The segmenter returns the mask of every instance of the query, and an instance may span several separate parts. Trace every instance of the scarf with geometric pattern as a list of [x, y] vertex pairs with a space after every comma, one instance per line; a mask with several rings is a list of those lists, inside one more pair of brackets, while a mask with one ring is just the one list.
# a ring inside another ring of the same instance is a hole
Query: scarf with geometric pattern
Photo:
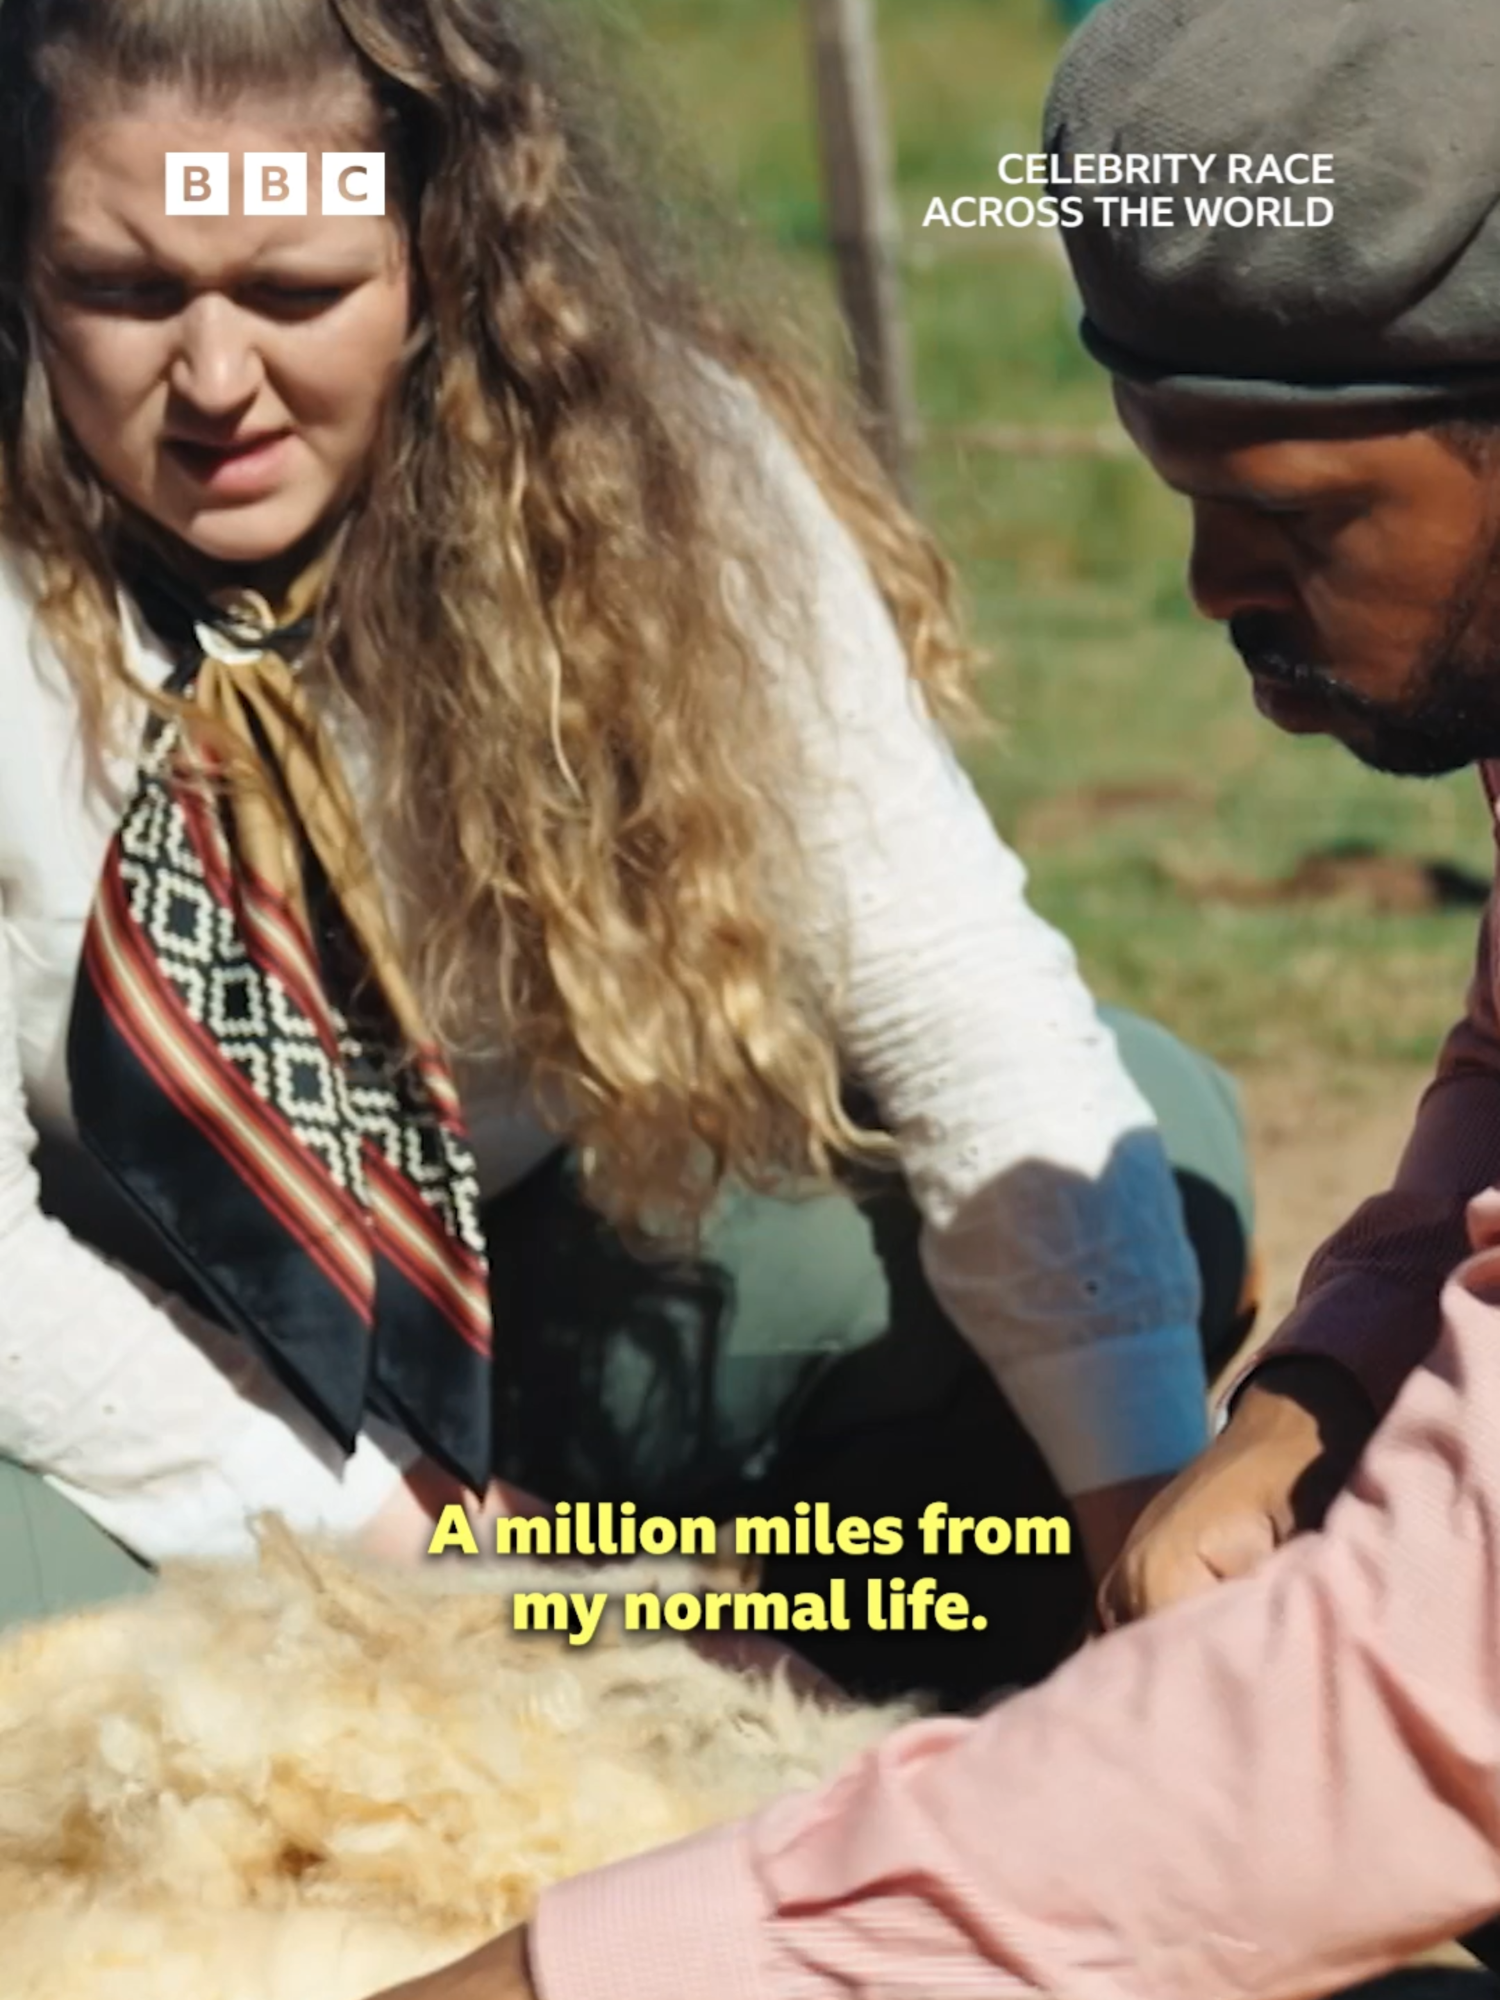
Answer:
[[491, 1304], [474, 1160], [450, 1069], [426, 1027], [397, 957], [382, 897], [338, 760], [298, 680], [295, 660], [309, 637], [321, 563], [303, 574], [278, 610], [247, 590], [204, 596], [164, 565], [143, 564], [128, 580], [137, 602], [178, 663], [169, 684], [213, 729], [156, 714], [147, 723], [136, 785], [111, 842], [93, 906], [68, 1034], [73, 1111], [82, 1139], [191, 1272], [227, 1324], [253, 1345], [347, 1453], [368, 1411], [391, 1420], [476, 1493], [492, 1475]]

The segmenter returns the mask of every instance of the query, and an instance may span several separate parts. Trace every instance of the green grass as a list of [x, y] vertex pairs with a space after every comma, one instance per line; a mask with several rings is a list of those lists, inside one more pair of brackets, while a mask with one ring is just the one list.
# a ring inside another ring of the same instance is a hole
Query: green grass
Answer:
[[[1182, 591], [1186, 514], [1135, 460], [1011, 460], [935, 443], [919, 467], [924, 509], [959, 564], [980, 638], [997, 659], [986, 689], [1006, 737], [969, 760], [997, 822], [1029, 860], [1036, 904], [1068, 932], [1098, 993], [1143, 1007], [1229, 1061], [1270, 1060], [1299, 1051], [1353, 1062], [1424, 1058], [1458, 1009], [1475, 942], [1472, 911], [1404, 917], [1326, 906], [1245, 907], [1189, 894], [1181, 883], [1207, 876], [1278, 877], [1308, 851], [1347, 840], [1488, 870], [1490, 827], [1473, 777], [1416, 785], [1374, 776], [1329, 743], [1284, 739], [1253, 714], [1239, 666], [1221, 636], [1195, 617]], [[998, 152], [1035, 148], [1040, 103], [1061, 38], [1046, 0], [880, 0], [881, 47], [906, 241], [905, 294], [922, 416], [932, 426], [1003, 422], [1094, 426], [1112, 421], [1104, 381], [1076, 343], [1067, 276], [1037, 237], [1018, 232], [922, 232], [929, 198], [994, 191]], [[797, 0], [613, 0], [612, 13], [639, 32], [642, 55], [718, 177], [799, 271], [826, 285], [805, 49]], [[1154, 786], [1159, 798], [1091, 819], [1066, 804], [1083, 787]]]

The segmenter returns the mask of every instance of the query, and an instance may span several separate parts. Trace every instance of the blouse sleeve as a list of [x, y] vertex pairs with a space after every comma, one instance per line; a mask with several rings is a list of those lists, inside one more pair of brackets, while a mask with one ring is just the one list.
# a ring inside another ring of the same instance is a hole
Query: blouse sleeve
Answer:
[[348, 1460], [248, 1350], [229, 1335], [94, 1252], [41, 1211], [32, 1157], [37, 1137], [24, 1107], [10, 937], [0, 896], [0, 1396], [0, 1454], [35, 1470], [132, 1550], [151, 1562], [178, 1555], [221, 1555], [249, 1550], [253, 1517], [273, 1509], [301, 1530], [351, 1533], [377, 1512], [416, 1450], [386, 1426], [372, 1426]]
[[1206, 1444], [1206, 1389], [1198, 1335], [1199, 1285], [1170, 1168], [1150, 1110], [1125, 1070], [1064, 939], [1028, 906], [1023, 866], [1002, 841], [950, 746], [926, 713], [896, 630], [861, 553], [784, 436], [743, 388], [733, 389], [741, 449], [732, 472], [742, 506], [750, 454], [781, 511], [779, 531], [808, 557], [811, 633], [764, 636], [764, 653], [795, 719], [804, 752], [796, 808], [813, 891], [804, 940], [834, 995], [845, 1062], [876, 1095], [923, 1217], [923, 1263], [939, 1301], [987, 1363], [1069, 1493], [1180, 1467]]

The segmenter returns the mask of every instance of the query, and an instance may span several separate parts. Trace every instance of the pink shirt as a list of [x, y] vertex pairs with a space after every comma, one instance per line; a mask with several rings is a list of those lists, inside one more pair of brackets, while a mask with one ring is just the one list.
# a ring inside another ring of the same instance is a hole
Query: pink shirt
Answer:
[[1357, 1373], [1386, 1417], [1320, 1533], [1302, 1537], [1253, 1574], [1085, 1648], [1045, 1683], [974, 1720], [931, 1720], [902, 1729], [820, 1790], [781, 1801], [756, 1817], [559, 1886], [543, 1897], [532, 1930], [533, 1965], [542, 2000], [941, 2000], [1049, 1994], [1064, 2000], [1295, 2000], [1374, 1975], [1500, 1911], [1500, 1189], [1500, 971], [1492, 900], [1467, 1018], [1447, 1044], [1392, 1191], [1365, 1206], [1315, 1260], [1277, 1349], [1331, 1353]]

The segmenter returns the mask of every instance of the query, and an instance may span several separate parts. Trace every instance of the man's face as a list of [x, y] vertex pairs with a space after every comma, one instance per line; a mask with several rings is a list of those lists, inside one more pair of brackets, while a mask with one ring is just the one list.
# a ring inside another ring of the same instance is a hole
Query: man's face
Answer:
[[1316, 430], [1285, 418], [1213, 417], [1183, 400], [1119, 385], [1116, 399], [1127, 430], [1162, 479], [1193, 506], [1190, 592], [1203, 615], [1224, 623], [1253, 680], [1256, 704], [1269, 719], [1292, 733], [1329, 733], [1375, 769], [1432, 776], [1500, 753], [1500, 553], [1494, 474], [1468, 464], [1429, 430], [1372, 428], [1372, 418], [1321, 418]]
[[[324, 104], [272, 105], [250, 100], [226, 119], [174, 94], [157, 93], [118, 112], [78, 121], [63, 137], [50, 182], [31, 278], [48, 378], [61, 416], [98, 473], [123, 499], [213, 562], [261, 565], [286, 552], [340, 506], [356, 484], [398, 367], [409, 320], [408, 266], [402, 236], [392, 219], [369, 216], [166, 216], [164, 152], [229, 151], [233, 210], [239, 208], [243, 152], [348, 150], [347, 121], [335, 129]], [[316, 159], [310, 162], [310, 208], [318, 202]]]

